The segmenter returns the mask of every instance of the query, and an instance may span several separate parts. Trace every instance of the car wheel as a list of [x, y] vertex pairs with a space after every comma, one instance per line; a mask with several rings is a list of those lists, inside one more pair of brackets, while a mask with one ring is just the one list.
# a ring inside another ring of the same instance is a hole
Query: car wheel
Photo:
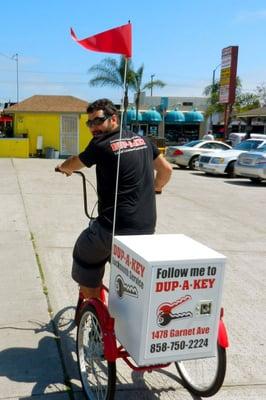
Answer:
[[235, 176], [235, 171], [234, 167], [235, 165], [235, 161], [233, 161], [229, 163], [226, 169], [226, 172], [229, 178], [234, 178]]
[[197, 162], [199, 158], [198, 154], [197, 156], [194, 156], [190, 159], [189, 164], [189, 168], [193, 170], [197, 169], [196, 168], [196, 160]]
[[259, 178], [250, 178], [251, 182], [254, 183], [258, 183], [256, 184], [261, 183], [262, 180]]

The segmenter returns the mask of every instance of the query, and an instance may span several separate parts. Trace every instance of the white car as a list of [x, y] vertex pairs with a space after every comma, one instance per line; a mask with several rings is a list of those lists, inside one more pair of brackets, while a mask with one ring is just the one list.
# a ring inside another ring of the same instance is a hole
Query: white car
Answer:
[[200, 156], [199, 161], [199, 170], [209, 174], [219, 175], [220, 174], [226, 174], [230, 177], [235, 177], [235, 169], [234, 171], [235, 163], [237, 158], [241, 153], [250, 151], [263, 146], [266, 142], [266, 140], [258, 139], [248, 139], [240, 143], [232, 149], [225, 152], [216, 152], [213, 156], [212, 154], [208, 154]]
[[266, 180], [266, 143], [262, 146], [254, 151], [247, 152], [249, 153], [240, 154], [237, 159], [235, 166], [235, 173], [237, 176], [241, 176], [249, 178], [252, 182], [256, 183], [260, 183], [262, 180]]
[[165, 153], [165, 157], [169, 163], [173, 163], [177, 165], [181, 168], [185, 168], [188, 167], [193, 170], [197, 168], [197, 162], [200, 154], [209, 152], [218, 151], [222, 151], [231, 149], [232, 147], [220, 141], [216, 141], [212, 140], [209, 141], [205, 140], [195, 140], [179, 146], [170, 146], [166, 148]]

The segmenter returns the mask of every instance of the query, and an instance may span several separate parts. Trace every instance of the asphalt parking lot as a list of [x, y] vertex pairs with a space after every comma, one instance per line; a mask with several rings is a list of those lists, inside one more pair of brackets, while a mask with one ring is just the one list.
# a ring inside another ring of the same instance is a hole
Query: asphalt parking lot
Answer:
[[[0, 299], [2, 308], [0, 318], [0, 399], [23, 399], [48, 400], [83, 399], [76, 365], [75, 344], [75, 328], [72, 323], [78, 290], [70, 277], [72, 248], [76, 237], [87, 224], [83, 211], [81, 184], [79, 176], [65, 177], [52, 171], [59, 160], [29, 159], [0, 159], [0, 238], [1, 284]], [[229, 333], [228, 366], [224, 386], [214, 398], [218, 400], [258, 400], [266, 399], [265, 334], [266, 328], [265, 315], [266, 297], [265, 292], [266, 182], [256, 186], [248, 180], [207, 176], [200, 172], [174, 168], [172, 179], [162, 195], [157, 196], [158, 221], [156, 233], [183, 233], [225, 255], [227, 260], [223, 293], [224, 319]], [[180, 384], [177, 374], [173, 368], [151, 373], [135, 373], [119, 361], [118, 370], [117, 399], [172, 399], [181, 400], [198, 399], [188, 393]], [[88, 186], [89, 210], [94, 206], [96, 199], [93, 189]], [[95, 185], [94, 169], [85, 171], [87, 176]]]

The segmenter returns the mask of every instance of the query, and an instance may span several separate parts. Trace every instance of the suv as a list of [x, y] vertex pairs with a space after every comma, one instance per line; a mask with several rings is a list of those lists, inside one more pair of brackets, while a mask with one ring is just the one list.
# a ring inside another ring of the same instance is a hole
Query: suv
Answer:
[[235, 176], [234, 166], [237, 158], [241, 153], [250, 151], [263, 146], [266, 142], [266, 140], [260, 139], [249, 139], [243, 141], [230, 150], [218, 152], [214, 154], [204, 154], [199, 157], [199, 170], [209, 174], [227, 174], [231, 178]]

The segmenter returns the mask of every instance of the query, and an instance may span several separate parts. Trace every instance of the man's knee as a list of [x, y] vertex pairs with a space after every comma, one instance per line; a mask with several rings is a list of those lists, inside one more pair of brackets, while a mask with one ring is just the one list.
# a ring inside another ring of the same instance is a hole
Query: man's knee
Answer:
[[86, 267], [76, 260], [74, 258], [72, 266], [72, 279], [78, 283], [79, 285], [84, 286], [90, 288], [96, 288], [100, 286], [104, 275], [105, 269], [105, 260], [104, 262], [97, 265], [87, 265]]

